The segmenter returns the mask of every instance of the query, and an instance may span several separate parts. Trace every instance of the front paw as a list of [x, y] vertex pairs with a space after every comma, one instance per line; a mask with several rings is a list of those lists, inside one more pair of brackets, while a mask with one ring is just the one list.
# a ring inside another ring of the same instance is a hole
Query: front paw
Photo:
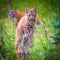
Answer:
[[16, 51], [17, 54], [21, 56], [22, 56], [22, 50], [20, 50]]

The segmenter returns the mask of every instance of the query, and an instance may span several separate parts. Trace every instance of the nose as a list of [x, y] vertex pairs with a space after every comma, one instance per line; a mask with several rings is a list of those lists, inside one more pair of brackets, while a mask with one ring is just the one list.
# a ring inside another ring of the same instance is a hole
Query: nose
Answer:
[[32, 19], [32, 16], [29, 18]]

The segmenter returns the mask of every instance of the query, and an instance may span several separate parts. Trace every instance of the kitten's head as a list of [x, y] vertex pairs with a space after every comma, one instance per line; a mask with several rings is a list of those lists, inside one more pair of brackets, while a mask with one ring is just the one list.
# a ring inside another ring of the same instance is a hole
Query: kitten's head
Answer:
[[29, 23], [32, 25], [34, 25], [35, 21], [36, 21], [36, 17], [37, 13], [36, 8], [32, 9], [27, 9], [29, 8], [26, 9], [26, 13]]

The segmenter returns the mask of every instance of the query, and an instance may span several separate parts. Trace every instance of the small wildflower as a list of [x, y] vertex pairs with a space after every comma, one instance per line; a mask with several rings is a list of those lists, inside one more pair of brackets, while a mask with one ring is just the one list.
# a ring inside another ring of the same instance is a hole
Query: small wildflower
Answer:
[[12, 21], [14, 14], [13, 10], [11, 9], [9, 13], [10, 21]]
[[10, 1], [12, 0], [8, 0], [8, 3], [12, 2]]
[[12, 17], [14, 14], [13, 10], [10, 10], [9, 15], [10, 16]]
[[10, 17], [10, 21], [12, 21], [12, 19], [14, 18]]
[[17, 19], [18, 18], [14, 17], [14, 21], [17, 21]]

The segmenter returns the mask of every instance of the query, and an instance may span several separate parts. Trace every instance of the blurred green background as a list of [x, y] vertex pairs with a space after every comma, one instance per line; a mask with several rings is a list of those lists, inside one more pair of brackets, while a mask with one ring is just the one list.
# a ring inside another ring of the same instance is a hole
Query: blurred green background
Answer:
[[16, 37], [16, 25], [15, 27], [16, 21], [12, 20], [14, 21], [10, 21], [9, 18], [9, 14], [8, 16], [10, 9], [8, 8], [12, 7], [12, 9], [18, 9], [22, 11], [26, 11], [25, 10], [27, 7], [29, 8], [33, 8], [36, 7], [37, 9], [38, 14], [40, 19], [44, 25], [45, 26], [44, 28], [37, 25], [36, 26], [35, 30], [34, 31], [34, 35], [32, 51], [30, 57], [29, 55], [29, 60], [60, 60], [60, 0], [11, 0], [10, 4], [9, 6], [8, 0], [0, 0], [0, 60], [18, 60], [18, 57], [16, 53], [15, 54], [14, 44]]

